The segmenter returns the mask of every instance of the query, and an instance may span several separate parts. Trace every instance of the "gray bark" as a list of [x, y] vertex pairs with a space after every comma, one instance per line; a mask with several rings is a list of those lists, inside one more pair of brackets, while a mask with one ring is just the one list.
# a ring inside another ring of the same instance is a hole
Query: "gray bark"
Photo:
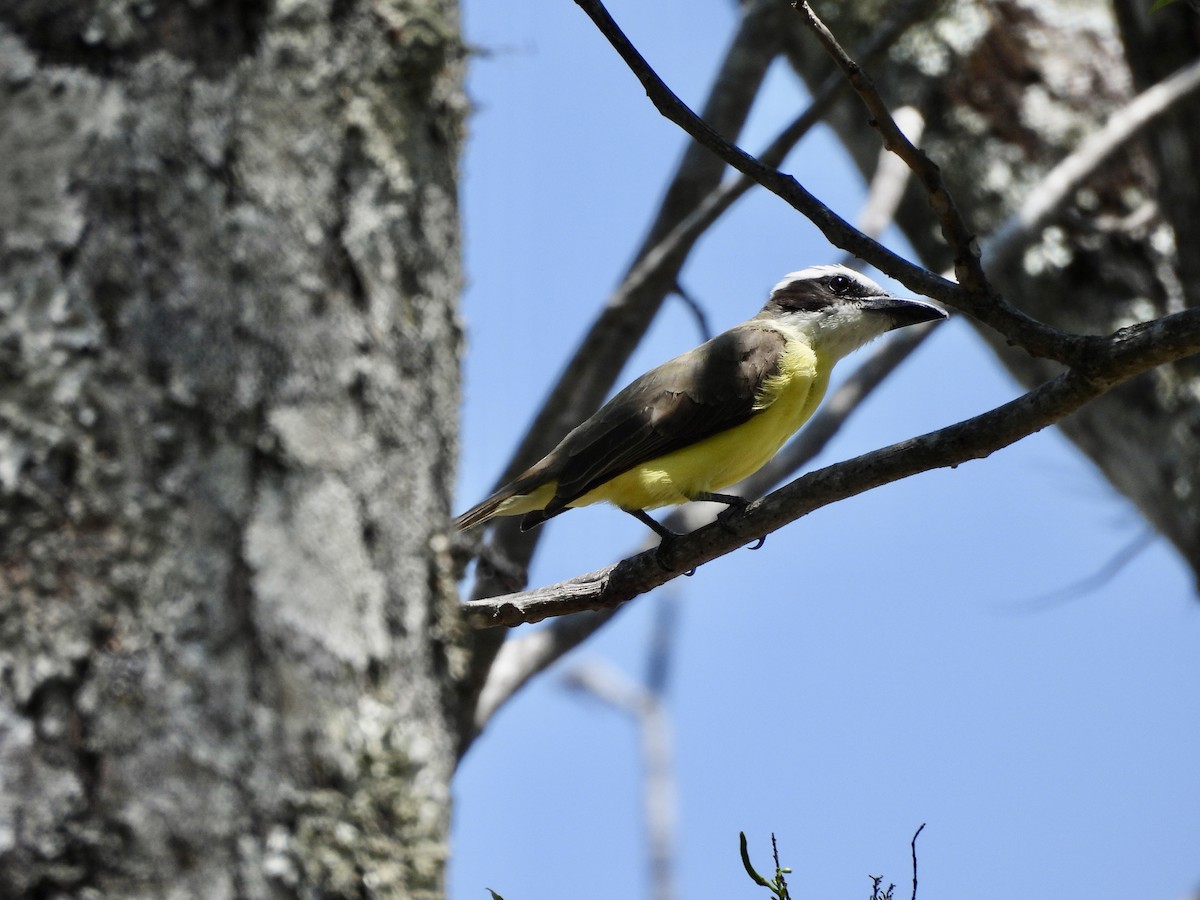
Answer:
[[456, 4], [449, 0], [157, 4], [28, 0], [0, 8], [0, 896], [153, 897], [440, 896], [457, 735], [451, 681], [463, 668], [452, 560], [443, 535], [456, 451], [460, 272], [456, 171], [464, 107]]
[[[1133, 96], [1200, 53], [1200, 15], [1182, 2], [1151, 14], [1140, 0], [1116, 0], [1115, 8], [1088, 0], [947, 0], [934, 18], [915, 29], [871, 75], [887, 101], [915, 106], [926, 116], [925, 144], [975, 231], [984, 237], [1015, 209], [1048, 170]], [[1101, 333], [1200, 303], [1200, 136], [1200, 101], [1192, 99], [1143, 139], [1105, 165], [1076, 196], [1073, 206], [1009, 266], [988, 269], [1000, 292], [1024, 311], [1057, 327], [1085, 333]], [[1083, 409], [1062, 424], [1065, 433], [1178, 549], [1200, 578], [1200, 517], [1195, 499], [1200, 483], [1200, 360], [1193, 358], [1149, 372]], [[924, 196], [912, 186], [898, 218], [927, 265], [943, 271], [951, 261]], [[873, 168], [879, 144], [859, 103], [850, 98], [835, 112], [834, 126], [864, 173]], [[878, 16], [878, 3], [820, 4], [815, 8], [847, 47], [870, 30]], [[831, 64], [793, 14], [790, 61], [811, 85], [830, 71]], [[1001, 359], [1029, 387], [1044, 380], [1055, 367], [992, 341]]]

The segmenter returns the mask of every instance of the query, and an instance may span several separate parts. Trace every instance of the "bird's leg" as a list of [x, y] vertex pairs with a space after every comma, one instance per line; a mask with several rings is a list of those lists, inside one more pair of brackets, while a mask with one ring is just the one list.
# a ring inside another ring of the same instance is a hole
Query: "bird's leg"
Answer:
[[[664, 561], [663, 555], [664, 549], [669, 551], [673, 542], [683, 536], [665, 527], [642, 509], [624, 509], [624, 511], [633, 516], [652, 530], [660, 537], [660, 543], [656, 551], [656, 560], [663, 569], [669, 571], [673, 568]], [[683, 573], [687, 576], [691, 576], [696, 570], [690, 569]]]
[[[730, 510], [741, 510], [751, 502], [742, 497], [736, 495], [707, 492], [703, 492], [690, 498], [694, 501], [715, 502], [724, 504], [729, 508], [717, 517], [717, 521], [724, 527], [723, 518]], [[755, 550], [760, 549], [765, 542], [765, 535], [762, 535], [750, 549]]]

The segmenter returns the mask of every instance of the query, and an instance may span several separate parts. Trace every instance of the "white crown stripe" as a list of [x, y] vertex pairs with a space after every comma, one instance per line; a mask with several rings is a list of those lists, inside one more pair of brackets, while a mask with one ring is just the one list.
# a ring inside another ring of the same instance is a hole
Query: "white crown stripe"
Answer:
[[788, 274], [772, 288], [771, 295], [785, 289], [799, 281], [813, 281], [839, 274], [850, 278], [873, 294], [886, 295], [886, 291], [879, 285], [865, 276], [845, 266], [839, 265], [816, 265]]

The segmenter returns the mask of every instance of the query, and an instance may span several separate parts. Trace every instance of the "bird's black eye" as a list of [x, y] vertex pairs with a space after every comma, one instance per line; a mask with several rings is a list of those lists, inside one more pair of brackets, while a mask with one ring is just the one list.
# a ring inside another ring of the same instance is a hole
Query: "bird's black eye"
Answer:
[[844, 275], [836, 275], [828, 280], [827, 285], [831, 292], [838, 296], [842, 296], [846, 294], [852, 285], [851, 279]]

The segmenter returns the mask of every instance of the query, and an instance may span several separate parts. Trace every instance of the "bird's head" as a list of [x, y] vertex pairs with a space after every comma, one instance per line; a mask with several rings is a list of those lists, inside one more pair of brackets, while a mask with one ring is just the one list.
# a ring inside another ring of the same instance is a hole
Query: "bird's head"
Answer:
[[948, 313], [930, 302], [892, 296], [872, 280], [840, 264], [810, 267], [787, 275], [773, 288], [769, 299], [757, 318], [770, 320], [803, 333], [815, 350], [840, 358], [889, 330], [909, 325], [945, 319]]

